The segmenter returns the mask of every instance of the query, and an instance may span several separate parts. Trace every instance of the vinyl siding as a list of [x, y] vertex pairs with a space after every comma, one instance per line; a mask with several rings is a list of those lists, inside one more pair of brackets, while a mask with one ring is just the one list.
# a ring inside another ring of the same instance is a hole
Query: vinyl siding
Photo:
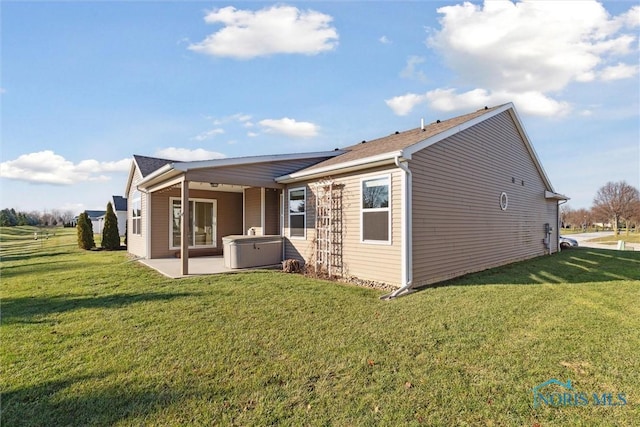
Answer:
[[[223, 250], [222, 239], [226, 235], [242, 234], [242, 193], [221, 192], [190, 189], [189, 193], [190, 199], [217, 199], [216, 238], [216, 248], [189, 249], [190, 256], [221, 255]], [[172, 189], [167, 191], [152, 193], [152, 214], [151, 218], [153, 231], [151, 242], [151, 258], [159, 258], [174, 257], [180, 250], [170, 249], [170, 198], [180, 198], [180, 189]]]
[[[131, 203], [128, 205], [127, 216], [127, 251], [133, 255], [140, 257], [146, 257], [147, 255], [146, 249], [147, 219], [148, 215], [147, 206], [147, 195], [143, 192], [141, 192], [141, 230], [142, 234], [138, 235], [133, 234]], [[133, 194], [136, 190], [138, 182], [142, 179], [142, 175], [136, 166], [133, 176], [129, 192], [126, 196], [129, 201], [132, 201]]]
[[280, 198], [281, 190], [267, 188], [265, 191], [265, 214], [264, 235], [280, 235]]
[[[343, 258], [344, 276], [386, 283], [397, 286], [401, 286], [401, 273], [402, 269], [401, 250], [402, 241], [401, 230], [402, 197], [401, 190], [401, 171], [396, 168], [369, 169], [366, 173], [356, 173], [331, 177], [336, 184], [343, 184]], [[391, 244], [361, 243], [361, 179], [388, 174], [391, 178]], [[285, 238], [286, 258], [293, 258], [314, 263], [315, 215], [316, 184], [323, 180], [315, 180], [298, 184], [291, 184], [288, 188], [296, 188], [305, 186], [307, 190], [306, 210], [307, 214], [307, 232], [306, 239]], [[285, 227], [288, 227], [288, 216], [285, 212]], [[289, 236], [288, 228], [285, 228], [285, 236]]]
[[245, 235], [248, 229], [254, 228], [256, 235], [262, 235], [261, 200], [261, 188], [246, 188], [244, 195], [245, 211], [244, 233], [240, 233]]
[[[504, 264], [545, 254], [547, 250], [543, 244], [545, 223], [549, 223], [553, 229], [551, 252], [557, 251], [557, 202], [545, 200], [545, 185], [510, 115], [505, 112], [414, 154], [409, 164], [413, 177], [413, 217], [413, 283], [417, 286], [431, 283]], [[500, 206], [500, 196], [503, 191], [508, 195], [508, 208], [503, 211]]]

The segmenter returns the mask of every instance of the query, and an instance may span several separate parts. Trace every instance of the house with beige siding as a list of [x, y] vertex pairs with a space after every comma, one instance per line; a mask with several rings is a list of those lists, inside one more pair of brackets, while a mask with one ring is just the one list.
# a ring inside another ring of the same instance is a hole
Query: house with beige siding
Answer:
[[350, 277], [393, 285], [398, 288], [391, 296], [407, 293], [412, 289], [472, 272], [559, 251], [559, 202], [567, 200], [552, 187], [513, 104], [509, 103], [411, 129], [332, 151], [181, 162], [135, 155], [125, 192], [128, 203], [128, 251], [140, 258], [178, 257], [182, 259], [182, 273], [188, 274], [188, 257], [222, 255], [230, 242], [251, 242], [244, 245], [254, 260], [260, 260], [261, 239], [278, 240], [281, 245], [279, 260], [296, 259], [331, 276]]

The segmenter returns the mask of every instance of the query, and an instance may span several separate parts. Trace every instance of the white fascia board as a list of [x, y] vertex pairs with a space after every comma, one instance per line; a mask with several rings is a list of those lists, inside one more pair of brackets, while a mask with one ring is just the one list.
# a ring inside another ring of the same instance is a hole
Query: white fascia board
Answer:
[[214, 167], [236, 166], [255, 163], [265, 163], [277, 161], [295, 160], [324, 157], [334, 157], [345, 152], [340, 150], [336, 151], [331, 151], [304, 153], [282, 154], [274, 155], [254, 156], [230, 158], [174, 163], [174, 169], [182, 171], [193, 170]]
[[311, 179], [325, 176], [331, 172], [338, 173], [343, 173], [365, 169], [390, 163], [394, 163], [396, 158], [402, 157], [402, 151], [394, 151], [351, 161], [309, 170], [302, 172], [297, 172], [276, 178], [275, 181], [282, 184], [287, 184], [306, 179]]
[[[169, 164], [171, 165], [166, 165], [149, 175], [138, 183], [137, 187], [140, 189], [148, 189], [176, 176], [183, 174], [182, 172], [177, 170], [173, 168], [173, 165]], [[154, 192], [155, 191], [161, 188], [154, 188]], [[155, 173], [159, 171], [161, 173]]]
[[565, 200], [570, 200], [570, 198], [564, 195], [550, 191], [545, 191], [545, 197], [546, 199]]
[[135, 158], [133, 158], [132, 161], [128, 177], [127, 182], [125, 189], [125, 193], [124, 197], [127, 198], [133, 181], [134, 173], [135, 175], [135, 170], [139, 168], [136, 161], [135, 162]]
[[507, 103], [501, 107], [491, 111], [488, 111], [487, 113], [465, 122], [457, 126], [444, 131], [404, 149], [403, 152], [403, 158], [410, 159], [413, 154], [434, 144], [480, 123], [503, 112], [514, 108], [513, 103]]

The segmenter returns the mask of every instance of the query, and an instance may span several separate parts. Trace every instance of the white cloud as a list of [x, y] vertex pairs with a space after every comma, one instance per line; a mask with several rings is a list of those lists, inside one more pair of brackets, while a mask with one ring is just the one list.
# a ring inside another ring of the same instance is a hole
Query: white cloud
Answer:
[[396, 115], [403, 116], [411, 112], [415, 106], [423, 103], [427, 101], [427, 97], [426, 94], [417, 94], [407, 93], [407, 94], [399, 96], [394, 97], [385, 101], [388, 106], [393, 110]]
[[626, 27], [631, 28], [640, 27], [640, 4], [632, 7], [629, 11], [624, 14], [620, 15], [616, 20], [618, 22], [622, 25]]
[[249, 137], [253, 137], [251, 138], [259, 136], [259, 134], [255, 132], [248, 132], [247, 135]]
[[[409, 93], [386, 100], [387, 105], [398, 115], [405, 115], [421, 104], [429, 104], [431, 108], [442, 111], [471, 109], [513, 101], [522, 113], [543, 116], [564, 116], [572, 110], [570, 104], [559, 99], [562, 90], [574, 82], [587, 83], [592, 81], [630, 78], [638, 74], [638, 67], [620, 62], [621, 57], [632, 54], [637, 45], [638, 33], [627, 29], [640, 26], [640, 6], [635, 6], [623, 14], [611, 17], [602, 5], [595, 1], [567, 2], [523, 1], [486, 1], [480, 6], [469, 2], [439, 8], [441, 29], [431, 31], [426, 44], [439, 52], [466, 90], [454, 88], [432, 90], [423, 94]], [[401, 75], [407, 77], [415, 73], [416, 60], [411, 57]]]
[[75, 164], [50, 150], [21, 155], [16, 159], [0, 163], [0, 177], [28, 182], [61, 185], [69, 185], [80, 182], [89, 181], [106, 181], [112, 179], [103, 173], [127, 172], [131, 164], [131, 158], [113, 162], [100, 162], [93, 159], [81, 161]]
[[232, 115], [226, 116], [219, 118], [209, 116], [205, 117], [213, 123], [213, 125], [218, 126], [229, 123], [237, 122], [247, 124], [252, 118], [252, 116], [247, 114], [241, 113], [237, 113]]
[[440, 111], [472, 110], [487, 106], [494, 106], [514, 101], [521, 113], [540, 116], [563, 116], [569, 113], [571, 109], [569, 103], [557, 101], [539, 92], [532, 91], [520, 92], [497, 91], [493, 92], [478, 88], [470, 91], [459, 93], [454, 89], [437, 89], [421, 94], [408, 94], [390, 99], [385, 101], [395, 114], [401, 116], [408, 114], [417, 106], [421, 104], [429, 104], [431, 108]]
[[192, 138], [197, 141], [202, 141], [213, 138], [217, 135], [225, 133], [224, 129], [220, 128], [216, 128], [201, 133]]
[[239, 10], [231, 6], [211, 11], [205, 16], [205, 22], [211, 24], [222, 24], [223, 28], [210, 35], [200, 42], [189, 46], [190, 50], [208, 55], [246, 59], [275, 54], [299, 54], [314, 55], [321, 52], [333, 50], [337, 46], [338, 35], [337, 30], [331, 26], [332, 16], [311, 10], [302, 11], [292, 6], [278, 5], [256, 11], [246, 10]]
[[386, 36], [384, 35], [379, 38], [379, 42], [383, 44], [390, 44], [392, 43], [390, 39]]
[[624, 79], [632, 77], [639, 73], [639, 65], [631, 65], [622, 63], [618, 63], [617, 65], [604, 68], [600, 74], [600, 78], [605, 81]]
[[424, 82], [428, 79], [427, 78], [423, 71], [416, 69], [418, 65], [423, 63], [426, 61], [424, 57], [416, 56], [410, 56], [407, 60], [406, 66], [400, 73], [401, 77], [409, 79], [413, 79]]
[[276, 133], [294, 137], [312, 137], [318, 135], [318, 129], [315, 124], [308, 122], [297, 122], [295, 119], [285, 118], [279, 119], [268, 119], [262, 120], [258, 123], [265, 129], [265, 132], [272, 133]]
[[440, 52], [448, 64], [471, 84], [496, 90], [545, 92], [561, 90], [573, 81], [578, 81], [598, 69], [610, 57], [629, 53], [637, 35], [623, 33], [615, 18], [611, 18], [603, 6], [595, 1], [566, 2], [522, 1], [516, 3], [486, 1], [483, 6], [467, 3], [439, 8], [438, 12], [443, 15], [440, 21], [442, 28], [429, 38], [428, 44]]
[[245, 114], [241, 113], [237, 113], [237, 114], [232, 115], [231, 118], [239, 122], [245, 122], [245, 123], [251, 120], [252, 116], [250, 115]]
[[201, 148], [190, 150], [192, 149], [183, 148], [169, 147], [157, 151], [155, 156], [180, 161], [189, 161], [208, 160], [224, 158], [226, 157], [224, 154], [217, 152], [205, 150]]

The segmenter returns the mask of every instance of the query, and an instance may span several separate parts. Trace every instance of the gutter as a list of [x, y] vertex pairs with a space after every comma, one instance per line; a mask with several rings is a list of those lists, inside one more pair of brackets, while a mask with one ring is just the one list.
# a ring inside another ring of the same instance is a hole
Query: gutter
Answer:
[[174, 168], [176, 163], [169, 163], [165, 165], [154, 171], [148, 175], [138, 182], [137, 186], [139, 187], [144, 184], [168, 171], [169, 171]]
[[413, 241], [412, 230], [412, 173], [406, 163], [401, 163], [399, 155], [394, 158], [395, 165], [404, 172], [402, 181], [404, 193], [403, 214], [401, 220], [401, 233], [404, 239], [401, 251], [401, 259], [403, 260], [402, 271], [402, 280], [403, 286], [389, 294], [383, 295], [380, 299], [388, 300], [411, 293], [413, 284], [413, 256], [412, 245]]
[[345, 173], [381, 165], [392, 163], [402, 155], [402, 151], [396, 151], [368, 157], [364, 158], [318, 168], [311, 167], [302, 171], [293, 173], [275, 178], [276, 183], [289, 184], [301, 180], [308, 180], [322, 177], [326, 177], [328, 173]]

